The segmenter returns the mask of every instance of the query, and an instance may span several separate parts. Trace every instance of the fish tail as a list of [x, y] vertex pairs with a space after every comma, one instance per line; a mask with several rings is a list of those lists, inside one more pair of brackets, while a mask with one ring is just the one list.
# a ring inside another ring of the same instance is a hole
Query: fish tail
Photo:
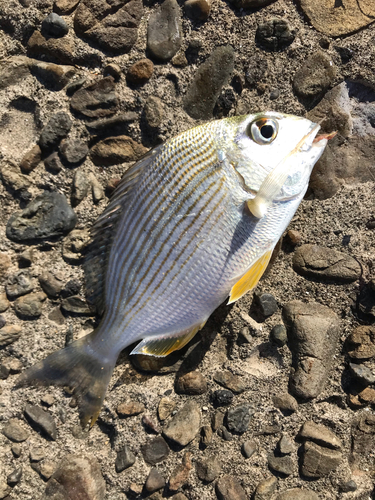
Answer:
[[88, 423], [92, 428], [100, 412], [110, 379], [115, 366], [118, 354], [103, 354], [103, 348], [96, 350], [96, 331], [75, 341], [65, 348], [51, 354], [41, 361], [26, 370], [21, 374], [16, 383], [16, 388], [29, 385], [47, 386], [51, 385], [66, 386], [72, 388], [78, 404], [80, 420], [84, 429]]

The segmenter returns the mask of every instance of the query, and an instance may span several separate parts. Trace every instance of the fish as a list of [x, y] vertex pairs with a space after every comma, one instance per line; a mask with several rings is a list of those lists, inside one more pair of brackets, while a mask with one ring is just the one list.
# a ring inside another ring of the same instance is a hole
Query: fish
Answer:
[[126, 171], [107, 207], [91, 229], [91, 241], [84, 266], [88, 300], [94, 304], [102, 320], [94, 331], [47, 357], [24, 371], [17, 380], [17, 387], [28, 385], [58, 385], [72, 387], [78, 403], [81, 425], [92, 427], [99, 415], [116, 361], [121, 351], [135, 343], [131, 353], [163, 357], [185, 346], [204, 325], [214, 310], [229, 297], [228, 303], [233, 303], [255, 287], [267, 267], [274, 248], [296, 211], [306, 191], [313, 167], [322, 154], [331, 135], [317, 135], [321, 126], [305, 118], [268, 111], [207, 122], [185, 131], [153, 149]]

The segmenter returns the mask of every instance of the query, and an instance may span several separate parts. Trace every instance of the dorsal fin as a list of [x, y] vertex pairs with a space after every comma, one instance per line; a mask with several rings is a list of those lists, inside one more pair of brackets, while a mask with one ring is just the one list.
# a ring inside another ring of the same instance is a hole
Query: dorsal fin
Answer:
[[142, 173], [150, 164], [159, 153], [161, 146], [158, 146], [149, 152], [131, 167], [124, 175], [116, 189], [113, 196], [104, 212], [99, 217], [91, 229], [91, 240], [85, 251], [85, 261], [83, 265], [85, 275], [86, 293], [86, 297], [88, 302], [96, 307], [98, 314], [102, 315], [105, 309], [104, 292], [107, 263], [110, 250], [116, 232], [117, 224], [123, 211], [126, 207], [133, 187], [137, 182]]

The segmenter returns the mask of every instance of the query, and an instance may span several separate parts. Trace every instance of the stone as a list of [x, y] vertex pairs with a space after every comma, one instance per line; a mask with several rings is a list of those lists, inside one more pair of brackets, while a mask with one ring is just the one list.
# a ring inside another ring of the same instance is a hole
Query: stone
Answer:
[[4, 364], [0, 364], [0, 380], [6, 380], [8, 378], [10, 371], [8, 367]]
[[163, 433], [167, 438], [172, 440], [181, 446], [185, 446], [193, 440], [199, 432], [201, 423], [201, 414], [198, 406], [194, 401], [189, 401], [177, 412], [164, 428]]
[[101, 118], [115, 114], [118, 108], [118, 99], [115, 90], [115, 84], [112, 77], [106, 77], [96, 81], [77, 90], [72, 96], [70, 103], [72, 109], [85, 117], [92, 118]]
[[115, 464], [116, 472], [119, 473], [130, 467], [135, 463], [136, 459], [135, 455], [134, 455], [129, 447], [129, 446], [126, 445], [120, 449], [117, 453]]
[[303, 65], [298, 69], [294, 76], [293, 83], [293, 88], [296, 95], [302, 99], [319, 99], [332, 85], [336, 77], [336, 68], [332, 60], [324, 52], [316, 52], [304, 61]]
[[41, 150], [39, 146], [40, 145], [34, 145], [24, 156], [21, 161], [20, 166], [21, 171], [25, 174], [27, 174], [34, 170], [40, 162], [41, 160]]
[[183, 99], [183, 108], [193, 119], [208, 119], [212, 118], [213, 110], [222, 88], [229, 80], [234, 68], [234, 50], [231, 46], [227, 45], [216, 48], [206, 61], [200, 65], [193, 80], [188, 89], [186, 94]]
[[42, 27], [42, 33], [48, 36], [57, 37], [63, 37], [69, 32], [69, 28], [67, 24], [64, 19], [57, 14], [52, 11], [42, 22], [41, 29]]
[[223, 389], [225, 390], [217, 390], [212, 393], [212, 400], [215, 407], [222, 406], [228, 406], [232, 404], [233, 398], [233, 393], [230, 391]]
[[122, 403], [117, 407], [116, 411], [119, 417], [122, 418], [138, 415], [144, 412], [145, 408], [143, 404], [135, 401], [131, 401], [126, 403]]
[[319, 500], [320, 497], [314, 492], [310, 490], [297, 488], [293, 488], [285, 491], [279, 494], [276, 498], [276, 500]]
[[16, 299], [14, 303], [15, 312], [22, 318], [30, 318], [28, 319], [38, 318], [42, 313], [42, 306], [44, 301], [46, 300], [47, 296], [44, 292], [34, 292], [36, 293], [31, 293], [25, 296], [22, 296]]
[[224, 417], [225, 416], [223, 412], [219, 410], [217, 410], [212, 416], [211, 422], [211, 426], [214, 432], [215, 432], [223, 425]]
[[30, 73], [35, 77], [48, 89], [56, 91], [62, 90], [77, 73], [77, 68], [68, 64], [55, 64], [50, 62], [40, 61], [34, 59], [30, 59], [30, 66], [29, 64]]
[[46, 60], [53, 63], [70, 65], [75, 58], [75, 48], [74, 39], [67, 37], [60, 38], [44, 37], [41, 31], [35, 30], [29, 39], [27, 44], [28, 54], [33, 57], [39, 58], [43, 55]]
[[20, 481], [22, 476], [23, 470], [22, 466], [20, 466], [13, 470], [7, 477], [7, 484], [12, 487], [16, 486], [19, 482]]
[[361, 402], [367, 404], [365, 405], [372, 404], [370, 405], [375, 405], [375, 390], [374, 388], [366, 387], [365, 389], [358, 393], [358, 397]]
[[143, 112], [145, 120], [147, 124], [150, 128], [155, 128], [159, 127], [162, 122], [164, 118], [164, 107], [161, 99], [155, 96], [149, 96], [146, 101]]
[[125, 126], [132, 122], [138, 120], [138, 114], [134, 112], [127, 112], [123, 113], [120, 113], [112, 117], [95, 120], [85, 124], [91, 134], [97, 135], [99, 132], [103, 132], [108, 133], [108, 131], [112, 130], [115, 132], [122, 133]]
[[16, 443], [23, 442], [27, 440], [30, 434], [21, 424], [20, 420], [14, 418], [9, 420], [2, 429], [2, 433], [10, 440]]
[[6, 254], [4, 253], [0, 253], [0, 277], [1, 279], [5, 277], [11, 265], [11, 261], [10, 257]]
[[366, 386], [375, 383], [375, 376], [372, 370], [369, 368], [363, 365], [359, 365], [354, 363], [349, 363], [349, 368], [351, 373], [358, 382]]
[[6, 323], [6, 321], [4, 317], [2, 316], [0, 316], [0, 329], [4, 327]]
[[10, 304], [7, 298], [7, 297], [6, 293], [0, 293], [0, 313], [2, 313], [6, 311], [9, 307]]
[[9, 161], [2, 166], [0, 170], [1, 179], [4, 185], [17, 192], [26, 191], [32, 184], [30, 180], [26, 175], [22, 175], [20, 168], [13, 162]]
[[70, 314], [88, 316], [92, 316], [94, 313], [88, 304], [85, 299], [77, 295], [71, 296], [62, 300], [61, 304], [61, 308], [65, 313]]
[[3, 90], [18, 83], [29, 76], [29, 69], [30, 61], [28, 57], [22, 56], [14, 56], [12, 57], [6, 58], [0, 61], [0, 90]]
[[356, 305], [353, 304], [353, 308], [356, 312], [359, 318], [363, 321], [371, 324], [375, 322], [375, 295], [374, 282], [370, 281], [369, 283], [364, 284], [364, 286], [361, 286], [359, 291], [357, 295]]
[[269, 468], [278, 473], [282, 474], [286, 476], [291, 475], [294, 471], [294, 462], [290, 456], [279, 456], [272, 452], [268, 456], [268, 464]]
[[75, 13], [74, 20], [74, 28], [76, 33], [83, 38], [102, 49], [115, 55], [129, 52], [137, 39], [138, 26], [143, 15], [143, 5], [142, 0], [117, 0], [115, 9], [112, 1], [92, 0], [82, 0]]
[[206, 21], [209, 16], [211, 8], [211, 0], [187, 0], [184, 5], [184, 9], [187, 16], [193, 20], [202, 21]]
[[188, 481], [189, 475], [192, 467], [191, 460], [191, 452], [185, 452], [182, 459], [182, 463], [180, 464], [173, 470], [169, 480], [169, 484], [168, 485], [171, 492], [177, 491], [181, 487]]
[[15, 458], [19, 458], [20, 457], [22, 453], [22, 449], [20, 445], [18, 444], [14, 444], [11, 448], [12, 453]]
[[23, 295], [25, 295], [33, 291], [35, 287], [34, 283], [31, 279], [30, 275], [28, 271], [22, 271], [17, 274], [10, 277], [8, 283], [5, 287], [6, 293], [9, 299], [13, 300]]
[[158, 407], [158, 416], [161, 421], [165, 420], [171, 415], [174, 410], [176, 406], [176, 402], [166, 397], [162, 397], [160, 401]]
[[302, 237], [300, 233], [298, 231], [294, 230], [290, 230], [287, 232], [286, 239], [287, 241], [290, 245], [295, 246], [301, 243]]
[[252, 88], [256, 88], [262, 83], [268, 79], [269, 73], [268, 60], [260, 53], [255, 53], [254, 55], [250, 56], [247, 68], [245, 72], [245, 81], [248, 87]]
[[295, 33], [290, 30], [289, 23], [285, 19], [279, 18], [275, 18], [259, 25], [256, 32], [255, 39], [256, 43], [262, 48], [272, 51], [279, 51], [284, 50], [294, 41]]
[[346, 346], [348, 354], [351, 359], [361, 361], [370, 359], [375, 358], [375, 326], [363, 325], [357, 327], [348, 337], [346, 340]]
[[13, 343], [19, 339], [21, 335], [22, 329], [20, 325], [5, 325], [4, 327], [0, 329], [0, 348], [2, 348]]
[[270, 333], [270, 340], [279, 347], [286, 345], [287, 341], [287, 332], [285, 326], [281, 324], [278, 324], [273, 327]]
[[258, 483], [257, 487], [254, 493], [253, 500], [271, 500], [272, 497], [276, 490], [278, 482], [277, 478], [273, 476], [270, 477], [265, 479]]
[[106, 487], [99, 465], [95, 457], [92, 456], [82, 457], [78, 455], [66, 455], [48, 482], [44, 496], [45, 500], [71, 500], [72, 498], [88, 500], [104, 500]]
[[[182, 493], [178, 493], [169, 498], [171, 499], [169, 500], [188, 500], [186, 496]], [[154, 499], [150, 498], [149, 500], [161, 500], [161, 498], [159, 499]]]
[[230, 3], [233, 3], [237, 8], [241, 9], [258, 9], [268, 5], [274, 2], [276, 0], [230, 0]]
[[360, 29], [372, 23], [375, 15], [375, 7], [371, 1], [363, 0], [340, 0], [340, 4], [333, 3], [329, 0], [322, 0], [317, 10], [316, 3], [312, 0], [300, 0], [300, 6], [314, 28], [324, 34], [330, 36], [339, 36], [346, 35], [357, 32]]
[[151, 494], [164, 488], [166, 483], [164, 478], [161, 474], [156, 468], [152, 468], [150, 471], [145, 483], [144, 487], [147, 492]]
[[77, 169], [74, 174], [73, 178], [72, 191], [71, 198], [72, 206], [75, 207], [87, 196], [90, 185], [89, 181], [82, 169]]
[[52, 476], [55, 472], [57, 467], [56, 463], [48, 460], [44, 460], [40, 465], [39, 468], [39, 473], [42, 478], [44, 481], [48, 481]]
[[145, 148], [140, 144], [136, 142], [131, 138], [125, 135], [113, 137], [108, 137], [100, 141], [93, 146], [90, 151], [90, 157], [95, 165], [104, 166], [110, 166], [120, 164], [122, 163], [135, 161], [141, 157], [147, 152], [147, 148]]
[[223, 88], [216, 102], [213, 113], [214, 113], [215, 117], [220, 118], [228, 116], [230, 111], [235, 105], [237, 98], [237, 96], [233, 88], [230, 85], [229, 87]]
[[151, 432], [156, 434], [160, 434], [161, 430], [157, 422], [147, 414], [144, 414], [141, 420], [142, 424], [147, 432]]
[[278, 308], [277, 303], [275, 298], [272, 294], [268, 293], [259, 293], [255, 292], [254, 297], [255, 301], [262, 316], [266, 318], [271, 316], [277, 312]]
[[229, 431], [233, 433], [242, 434], [248, 429], [251, 418], [253, 414], [252, 407], [248, 404], [242, 404], [228, 410], [226, 414], [226, 425]]
[[315, 398], [323, 389], [330, 371], [339, 336], [339, 320], [336, 314], [329, 308], [317, 303], [306, 304], [299, 301], [292, 301], [285, 305], [283, 311], [283, 319], [287, 328], [289, 344], [291, 346], [294, 371], [290, 378], [290, 388], [293, 394], [303, 399]]
[[285, 435], [283, 435], [279, 441], [278, 444], [278, 449], [282, 455], [286, 455], [291, 454], [294, 450], [294, 445], [292, 441], [289, 436]]
[[233, 374], [227, 370], [216, 371], [213, 377], [218, 384], [235, 393], [235, 394], [239, 394], [243, 392], [246, 388], [244, 383], [239, 376]]
[[62, 170], [63, 166], [57, 152], [52, 152], [48, 157], [44, 159], [44, 162], [45, 168], [55, 174], [57, 174]]
[[236, 478], [231, 475], [224, 475], [217, 481], [216, 486], [216, 493], [219, 500], [247, 500], [247, 496], [244, 490]]
[[128, 82], [135, 84], [142, 84], [148, 81], [151, 77], [153, 73], [154, 69], [154, 63], [149, 59], [145, 58], [141, 59], [132, 65], [128, 70], [126, 76]]
[[6, 236], [13, 241], [20, 242], [32, 242], [35, 240], [43, 240], [53, 238], [60, 237], [72, 230], [76, 223], [77, 219], [76, 215], [68, 203], [66, 198], [61, 192], [45, 192], [31, 201], [23, 211], [14, 213], [9, 219], [6, 228]]
[[162, 4], [150, 15], [147, 34], [147, 48], [151, 55], [158, 60], [163, 61], [168, 61], [177, 53], [181, 46], [182, 42], [182, 30], [179, 5], [176, 0], [164, 0]]
[[141, 451], [145, 462], [151, 465], [155, 465], [163, 461], [168, 457], [169, 453], [169, 448], [166, 442], [161, 435], [151, 440], [146, 442], [145, 444], [141, 446]]
[[342, 460], [342, 453], [339, 451], [320, 446], [318, 444], [308, 441], [306, 441], [303, 446], [303, 451], [301, 469], [301, 474], [308, 478], [319, 478], [328, 474], [339, 466]]
[[64, 325], [65, 323], [65, 319], [60, 309], [60, 307], [56, 307], [50, 311], [48, 315], [48, 319], [58, 325]]
[[173, 65], [177, 67], [183, 68], [187, 66], [188, 66], [188, 62], [186, 56], [184, 52], [180, 51], [173, 57], [171, 61], [172, 65]]
[[354, 480], [350, 480], [340, 485], [340, 490], [344, 493], [353, 492], [357, 490], [358, 488], [358, 487]]
[[15, 358], [10, 358], [12, 359], [6, 360], [6, 366], [8, 367], [11, 374], [16, 374], [21, 372], [23, 368], [23, 364], [19, 359]]
[[51, 117], [47, 123], [43, 128], [39, 140], [39, 145], [42, 151], [46, 152], [50, 151], [58, 146], [61, 140], [67, 136], [70, 130], [72, 125], [72, 121], [69, 115], [65, 111], [60, 111], [55, 114]]
[[32, 248], [28, 248], [21, 253], [17, 256], [18, 263], [20, 268], [30, 267], [33, 262], [34, 258], [34, 253]]
[[31, 447], [29, 453], [29, 457], [31, 462], [38, 462], [42, 461], [45, 457], [45, 451], [41, 446], [37, 446], [35, 447]]
[[62, 253], [64, 260], [70, 263], [78, 263], [82, 260], [84, 251], [90, 240], [90, 234], [88, 230], [74, 230], [64, 239]]
[[5, 499], [9, 498], [8, 496], [11, 491], [11, 487], [6, 483], [2, 480], [0, 480], [0, 499]]
[[48, 271], [44, 271], [39, 277], [39, 282], [43, 291], [46, 293], [49, 298], [53, 299], [57, 299], [63, 287], [63, 283], [59, 280], [51, 273]]
[[213, 432], [211, 426], [207, 425], [201, 427], [201, 434], [200, 445], [203, 449], [207, 447], [211, 444], [213, 436]]
[[112, 76], [115, 81], [119, 81], [121, 79], [122, 71], [120, 67], [116, 64], [114, 63], [110, 63], [105, 66], [105, 67], [103, 71], [104, 76]]
[[375, 416], [366, 412], [353, 419], [351, 431], [351, 438], [352, 444], [351, 448], [353, 453], [356, 454], [365, 455], [373, 452], [375, 445]]
[[241, 448], [242, 454], [243, 454], [245, 458], [251, 458], [257, 450], [258, 447], [256, 442], [253, 440], [248, 440], [244, 442]]
[[218, 436], [220, 437], [226, 441], [231, 441], [235, 438], [233, 436], [227, 429], [224, 425], [221, 425], [217, 431]]
[[84, 161], [88, 153], [89, 149], [87, 143], [79, 139], [66, 139], [61, 142], [59, 149], [62, 157], [69, 163], [74, 164], [78, 164]]
[[55, 0], [54, 5], [54, 9], [58, 14], [67, 15], [65, 14], [70, 14], [77, 6], [80, 0]]
[[94, 203], [96, 204], [100, 202], [104, 197], [104, 189], [103, 187], [96, 177], [92, 174], [89, 175], [89, 180], [91, 184], [92, 195]]
[[220, 475], [222, 467], [220, 462], [216, 456], [210, 456], [196, 462], [196, 469], [198, 478], [202, 481], [206, 483], [210, 483], [216, 479]]
[[42, 404], [48, 407], [51, 407], [55, 402], [55, 401], [54, 397], [50, 394], [44, 394], [46, 395], [42, 396], [41, 401]]
[[204, 376], [197, 369], [196, 371], [190, 372], [178, 377], [176, 380], [176, 392], [180, 394], [199, 395], [204, 394], [207, 390], [207, 382]]
[[349, 283], [358, 280], [361, 275], [361, 266], [354, 258], [349, 255], [330, 248], [310, 244], [306, 244], [299, 247], [294, 254], [293, 259], [293, 269], [298, 273], [308, 278], [321, 280], [326, 282], [341, 283]]
[[56, 440], [57, 436], [57, 431], [55, 422], [51, 414], [47, 412], [37, 405], [26, 404], [24, 412], [25, 415], [30, 424], [34, 428], [39, 432], [39, 431], [46, 437], [52, 440]]

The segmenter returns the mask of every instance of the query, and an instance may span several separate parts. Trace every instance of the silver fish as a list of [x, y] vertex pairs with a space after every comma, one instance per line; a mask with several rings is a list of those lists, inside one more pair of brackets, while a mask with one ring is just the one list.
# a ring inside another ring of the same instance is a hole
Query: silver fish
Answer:
[[130, 344], [141, 341], [131, 352], [162, 356], [181, 348], [201, 329], [213, 311], [229, 296], [229, 302], [234, 302], [255, 287], [267, 266], [274, 247], [289, 223], [304, 196], [312, 169], [324, 150], [329, 136], [316, 136], [320, 126], [304, 118], [270, 112], [208, 122], [182, 133], [153, 150], [127, 171], [108, 206], [92, 228], [91, 252], [84, 264], [88, 294], [102, 316], [101, 323], [96, 330], [26, 370], [19, 378], [18, 386], [28, 384], [73, 386], [79, 404], [81, 423], [93, 425], [99, 413], [119, 353]]

